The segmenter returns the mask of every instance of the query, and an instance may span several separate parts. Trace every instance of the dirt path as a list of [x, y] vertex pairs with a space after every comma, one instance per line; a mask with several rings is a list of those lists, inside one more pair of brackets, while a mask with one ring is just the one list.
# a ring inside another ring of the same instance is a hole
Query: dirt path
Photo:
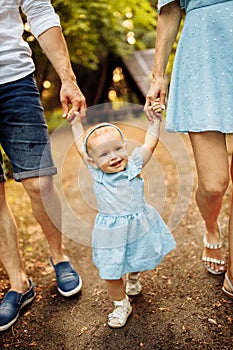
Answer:
[[[187, 137], [162, 133], [160, 144], [155, 152], [156, 156], [145, 170], [144, 175], [148, 201], [158, 209], [172, 231], [177, 243], [176, 249], [167, 256], [161, 265], [153, 271], [142, 273], [143, 292], [140, 296], [133, 298], [133, 313], [125, 327], [118, 330], [111, 330], [106, 324], [106, 317], [112, 307], [103, 282], [99, 279], [97, 271], [92, 263], [90, 243], [92, 222], [95, 216], [95, 201], [92, 195], [91, 180], [87, 171], [81, 164], [78, 156], [72, 144], [72, 136], [69, 130], [64, 131], [58, 130], [51, 136], [56, 164], [60, 170], [56, 180], [62, 202], [64, 215], [64, 240], [69, 256], [84, 280], [81, 294], [68, 300], [57, 293], [54, 275], [48, 263], [47, 246], [39, 227], [33, 219], [29, 203], [20, 185], [13, 182], [7, 183], [8, 197], [19, 227], [20, 243], [27, 269], [36, 286], [37, 296], [32, 305], [24, 309], [17, 323], [7, 331], [0, 334], [0, 349], [71, 350], [89, 350], [180, 349], [233, 349], [233, 306], [231, 301], [225, 298], [221, 291], [223, 276], [212, 277], [203, 269], [201, 261], [203, 224], [195, 204], [193, 196], [196, 180], [192, 155]], [[129, 141], [129, 147], [135, 146], [136, 140], [142, 140], [145, 121], [136, 121], [121, 125], [125, 132]], [[223, 233], [225, 252], [227, 249], [227, 231], [230, 190], [225, 197], [220, 219]], [[5, 273], [1, 268], [0, 286], [1, 298], [9, 287]]]

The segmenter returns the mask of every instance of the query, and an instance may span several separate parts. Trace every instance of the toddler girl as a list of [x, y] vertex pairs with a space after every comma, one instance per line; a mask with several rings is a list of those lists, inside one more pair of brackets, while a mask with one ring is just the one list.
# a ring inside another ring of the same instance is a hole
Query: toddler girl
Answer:
[[[119, 328], [124, 326], [132, 310], [128, 296], [140, 294], [142, 288], [139, 278], [139, 272], [154, 269], [175, 246], [175, 242], [171, 234], [157, 211], [145, 202], [143, 180], [141, 176], [142, 169], [150, 159], [158, 142], [160, 126], [160, 118], [155, 117], [153, 124], [148, 126], [144, 144], [133, 151], [131, 156], [128, 156], [126, 143], [122, 131], [115, 125], [107, 123], [98, 124], [86, 133], [84, 138], [84, 130], [78, 115], [71, 123], [76, 145], [80, 155], [89, 169], [94, 180], [93, 186], [98, 206], [98, 213], [95, 220], [92, 239], [93, 259], [94, 263], [98, 269], [100, 277], [105, 280], [110, 295], [113, 301], [114, 307], [113, 312], [108, 315], [108, 325], [113, 328]], [[126, 275], [126, 289], [123, 280], [123, 275]]]

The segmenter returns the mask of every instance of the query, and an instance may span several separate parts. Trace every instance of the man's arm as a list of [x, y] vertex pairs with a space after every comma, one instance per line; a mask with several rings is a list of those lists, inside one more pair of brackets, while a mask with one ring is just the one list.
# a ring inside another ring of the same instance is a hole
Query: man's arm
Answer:
[[[38, 41], [42, 49], [48, 58], [55, 69], [61, 81], [60, 99], [63, 109], [63, 117], [67, 118], [71, 117], [72, 118], [75, 112], [79, 111], [82, 119], [86, 116], [86, 103], [85, 98], [77, 84], [75, 76], [71, 66], [69, 55], [66, 43], [62, 31], [60, 27], [53, 27], [48, 29], [44, 32], [38, 37]], [[72, 106], [70, 110], [70, 105]]]

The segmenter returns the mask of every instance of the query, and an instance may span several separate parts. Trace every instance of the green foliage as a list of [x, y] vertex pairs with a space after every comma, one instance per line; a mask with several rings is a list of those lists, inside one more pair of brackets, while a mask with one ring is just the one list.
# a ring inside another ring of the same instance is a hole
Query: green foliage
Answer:
[[[72, 61], [91, 69], [97, 69], [99, 63], [103, 57], [110, 53], [120, 57], [124, 56], [131, 52], [135, 48], [143, 49], [147, 47], [148, 43], [148, 32], [154, 33], [156, 22], [156, 12], [150, 1], [130, 0], [103, 0], [91, 1], [81, 0], [77, 1], [73, 0], [53, 0], [52, 2], [56, 11], [60, 16], [64, 35], [65, 35]], [[130, 45], [127, 40], [131, 34], [135, 39], [135, 45]], [[152, 34], [149, 45], [154, 44], [154, 39]], [[147, 40], [143, 40], [146, 34]]]
[[62, 114], [63, 112], [61, 108], [57, 108], [50, 112], [45, 112], [46, 121], [48, 128], [48, 129], [50, 133], [52, 132], [58, 127], [62, 125], [67, 126], [65, 125], [69, 126], [69, 122], [63, 118], [62, 119]]
[[[13, 169], [10, 161], [8, 157], [4, 151], [1, 145], [0, 146], [0, 151], [2, 155], [2, 165], [4, 172], [4, 173], [7, 178], [13, 178]], [[1, 155], [0, 157], [1, 159]]]

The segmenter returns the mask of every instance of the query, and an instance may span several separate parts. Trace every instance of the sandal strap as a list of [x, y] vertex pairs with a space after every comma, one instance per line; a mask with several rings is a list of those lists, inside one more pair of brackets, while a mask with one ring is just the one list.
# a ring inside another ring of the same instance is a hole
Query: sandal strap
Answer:
[[204, 247], [214, 250], [218, 249], [222, 247], [221, 234], [221, 229], [219, 223], [218, 224], [219, 239], [219, 243], [213, 244], [209, 243], [206, 238], [206, 234], [204, 234], [203, 239], [203, 241]]
[[229, 287], [231, 288], [231, 291], [233, 291], [233, 286], [226, 272], [225, 277], [225, 278]]
[[116, 320], [120, 325], [123, 325], [124, 322], [126, 317], [127, 313], [123, 311], [123, 310], [118, 307], [112, 312], [112, 313], [108, 315], [109, 322], [110, 321]]
[[204, 262], [208, 262], [220, 265], [224, 265], [225, 263], [225, 261], [223, 260], [218, 259], [210, 257], [202, 257], [202, 261]]
[[214, 250], [218, 249], [222, 247], [222, 243], [220, 240], [220, 242], [216, 244], [212, 244], [208, 243], [205, 237], [204, 236], [203, 244], [204, 242], [204, 247]]
[[118, 301], [113, 301], [114, 306], [117, 307], [124, 307], [125, 305], [125, 299]]
[[134, 273], [130, 273], [126, 275], [126, 280], [131, 282], [133, 283], [137, 283], [140, 277], [140, 274], [139, 273], [135, 274]]
[[112, 320], [113, 322], [117, 323], [118, 326], [123, 326], [132, 310], [131, 306], [129, 302], [128, 296], [126, 296], [126, 298], [120, 301], [113, 301], [114, 307], [114, 308], [113, 312], [108, 315], [108, 319], [111, 324]]

